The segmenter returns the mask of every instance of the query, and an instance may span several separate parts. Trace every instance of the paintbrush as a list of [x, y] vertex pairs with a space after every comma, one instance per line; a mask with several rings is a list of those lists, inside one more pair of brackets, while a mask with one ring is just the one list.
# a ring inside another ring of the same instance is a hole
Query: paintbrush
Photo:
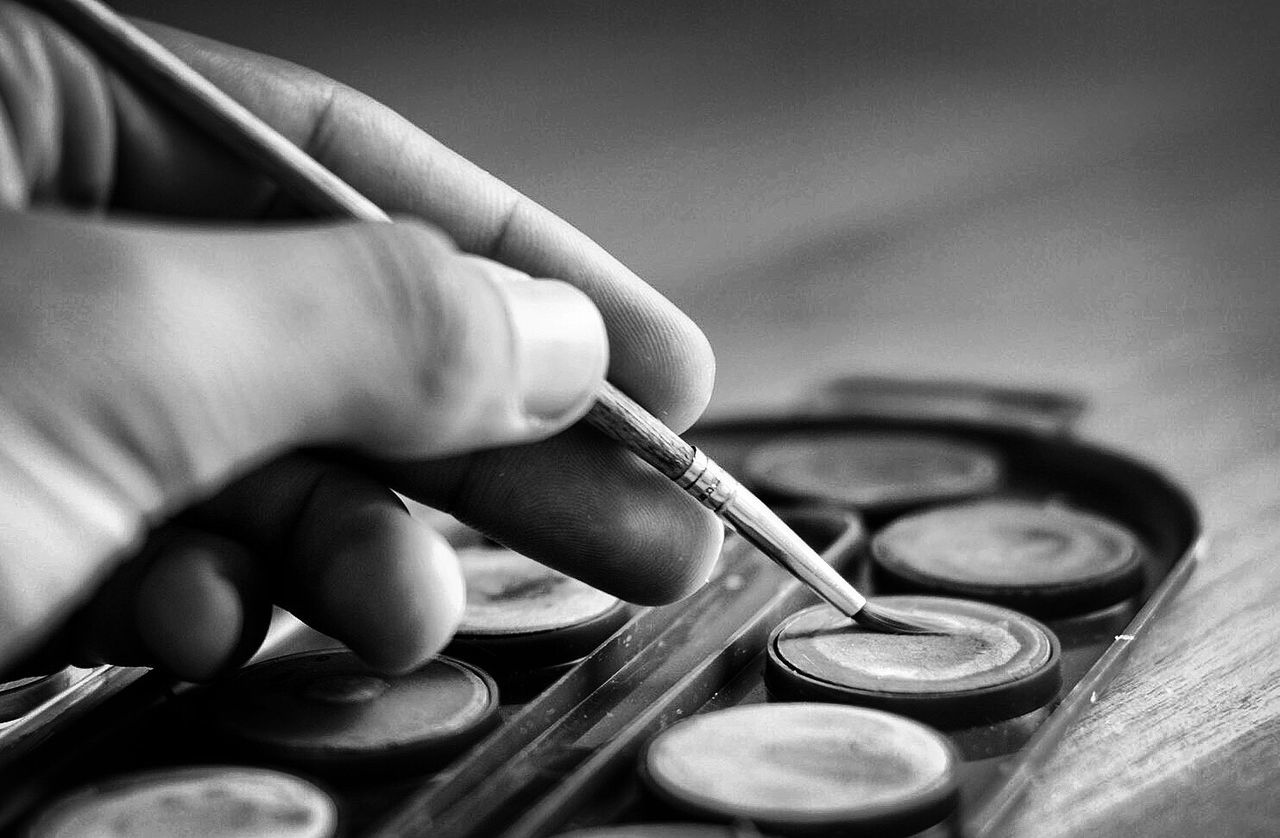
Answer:
[[[28, 0], [53, 15], [87, 43], [163, 101], [264, 172], [297, 199], [319, 213], [373, 221], [391, 221], [386, 213], [176, 56], [98, 0]], [[938, 628], [870, 603], [768, 507], [709, 458], [612, 385], [605, 382], [585, 418], [592, 426], [628, 448], [712, 511], [759, 550], [790, 572], [820, 597], [867, 629], [898, 633], [934, 633]]]

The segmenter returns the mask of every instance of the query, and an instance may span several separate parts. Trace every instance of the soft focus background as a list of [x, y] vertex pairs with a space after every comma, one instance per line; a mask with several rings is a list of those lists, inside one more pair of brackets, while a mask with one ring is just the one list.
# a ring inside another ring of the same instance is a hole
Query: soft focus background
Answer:
[[[1276, 12], [1215, 4], [956, 2], [659, 3], [337, 2], [330, 0], [127, 0], [122, 9], [308, 64], [387, 102], [451, 146], [579, 225], [704, 323], [721, 357], [719, 404], [734, 407], [777, 396], [815, 375], [856, 366], [997, 375], [1091, 385], [1093, 377], [1123, 375], [1128, 361], [1175, 339], [1205, 340], [1214, 352], [1219, 332], [1271, 327], [1280, 308], [1268, 267], [1280, 253], [1280, 149], [1277, 144]], [[794, 341], [769, 340], [770, 329], [805, 333]]]
[[560, 3], [123, 0], [122, 9], [311, 65], [386, 101], [450, 145], [576, 223], [690, 312], [708, 332], [720, 358], [717, 412], [783, 403], [822, 375], [853, 370], [956, 375], [1082, 390], [1095, 402], [1083, 431], [1092, 438], [1140, 454], [1188, 484], [1204, 509], [1215, 540], [1210, 559], [1111, 692], [1068, 741], [1012, 828], [1019, 835], [1276, 834], [1280, 805], [1271, 791], [1280, 783], [1280, 586], [1280, 262], [1280, 3], [1043, 2]]

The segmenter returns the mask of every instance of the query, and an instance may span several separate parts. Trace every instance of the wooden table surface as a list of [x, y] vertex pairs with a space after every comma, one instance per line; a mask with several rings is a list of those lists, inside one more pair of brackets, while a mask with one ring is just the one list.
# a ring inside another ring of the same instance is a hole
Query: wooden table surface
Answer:
[[1265, 4], [1177, 3], [1146, 13], [1141, 3], [928, 3], [917, 0], [781, 4], [560, 3], [518, 12], [494, 1], [457, 4], [132, 0], [121, 8], [314, 65], [391, 103], [447, 142], [582, 226], [695, 316], [716, 345], [720, 364], [716, 412], [788, 401], [809, 381], [848, 371], [944, 375], [1081, 390], [1093, 401], [1082, 435], [1135, 454], [1182, 481], [1198, 501], [1212, 539], [1206, 562], [1054, 759], [1007, 829], [1014, 836], [1272, 835], [1280, 831], [1280, 438], [1280, 56], [1274, 55], [1278, 16]]

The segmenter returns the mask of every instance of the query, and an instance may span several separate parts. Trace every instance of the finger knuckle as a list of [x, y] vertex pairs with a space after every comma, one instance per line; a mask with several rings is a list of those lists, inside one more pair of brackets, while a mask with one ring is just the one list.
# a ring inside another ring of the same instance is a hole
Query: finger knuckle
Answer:
[[396, 415], [412, 417], [418, 428], [431, 427], [434, 445], [442, 445], [465, 430], [485, 406], [483, 394], [491, 390], [478, 384], [493, 373], [494, 359], [501, 356], [502, 334], [480, 322], [492, 295], [488, 285], [462, 270], [459, 255], [445, 235], [423, 225], [397, 226], [398, 246], [376, 248], [374, 279], [367, 289], [377, 322], [386, 322], [393, 350], [404, 366], [392, 394]]

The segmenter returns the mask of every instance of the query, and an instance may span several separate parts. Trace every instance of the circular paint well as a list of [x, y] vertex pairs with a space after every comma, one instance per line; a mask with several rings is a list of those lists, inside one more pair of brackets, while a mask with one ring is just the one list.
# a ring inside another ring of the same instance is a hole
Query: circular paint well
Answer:
[[744, 468], [747, 478], [757, 487], [792, 498], [817, 499], [852, 506], [869, 512], [897, 509], [920, 503], [968, 497], [994, 490], [1001, 483], [1001, 461], [992, 451], [977, 445], [924, 434], [868, 433], [786, 438], [760, 447], [749, 456]]
[[598, 617], [617, 607], [620, 602], [617, 598], [508, 549], [499, 547], [475, 547], [458, 550], [466, 584], [466, 608], [457, 633], [464, 635], [491, 635], [539, 632], [570, 627]]
[[328, 794], [301, 778], [268, 769], [226, 766], [202, 766], [140, 773], [111, 779], [78, 791], [49, 807], [33, 823], [26, 834], [31, 838], [78, 838], [119, 836], [125, 838], [163, 838], [328, 838], [336, 833], [337, 807]]
[[898, 585], [931, 592], [962, 595], [1010, 605], [1041, 616], [1060, 616], [1094, 610], [1120, 601], [1136, 593], [1142, 585], [1141, 549], [1137, 538], [1125, 529], [1098, 516], [1057, 505], [1005, 500], [967, 503], [930, 510], [898, 519], [875, 536], [870, 549], [878, 570]]
[[721, 820], [749, 820], [767, 829], [847, 828], [919, 829], [941, 820], [955, 804], [954, 754], [943, 736], [916, 722], [879, 711], [827, 704], [765, 704], [738, 707], [697, 716], [675, 725], [652, 740], [642, 756], [643, 773], [649, 786], [661, 797], [680, 808]]
[[438, 764], [457, 754], [496, 724], [497, 692], [492, 680], [471, 665], [439, 656], [415, 672], [393, 677], [374, 672], [348, 651], [309, 652], [273, 659], [244, 669], [209, 697], [217, 728], [257, 753], [318, 768], [356, 764], [384, 768], [404, 759], [418, 766]]
[[538, 671], [583, 658], [626, 623], [632, 611], [619, 599], [503, 547], [479, 546], [458, 551], [467, 589], [467, 604], [461, 624], [447, 653], [478, 664], [495, 673], [507, 687], [512, 673]]
[[771, 692], [782, 698], [823, 700], [878, 707], [949, 727], [1004, 720], [1035, 710], [1053, 699], [1061, 683], [1058, 642], [1049, 628], [1018, 612], [984, 603], [935, 597], [901, 596], [876, 598], [875, 602], [902, 614], [916, 616], [939, 628], [936, 633], [905, 636], [864, 630], [826, 604], [806, 609], [785, 620], [770, 637], [766, 678]]

